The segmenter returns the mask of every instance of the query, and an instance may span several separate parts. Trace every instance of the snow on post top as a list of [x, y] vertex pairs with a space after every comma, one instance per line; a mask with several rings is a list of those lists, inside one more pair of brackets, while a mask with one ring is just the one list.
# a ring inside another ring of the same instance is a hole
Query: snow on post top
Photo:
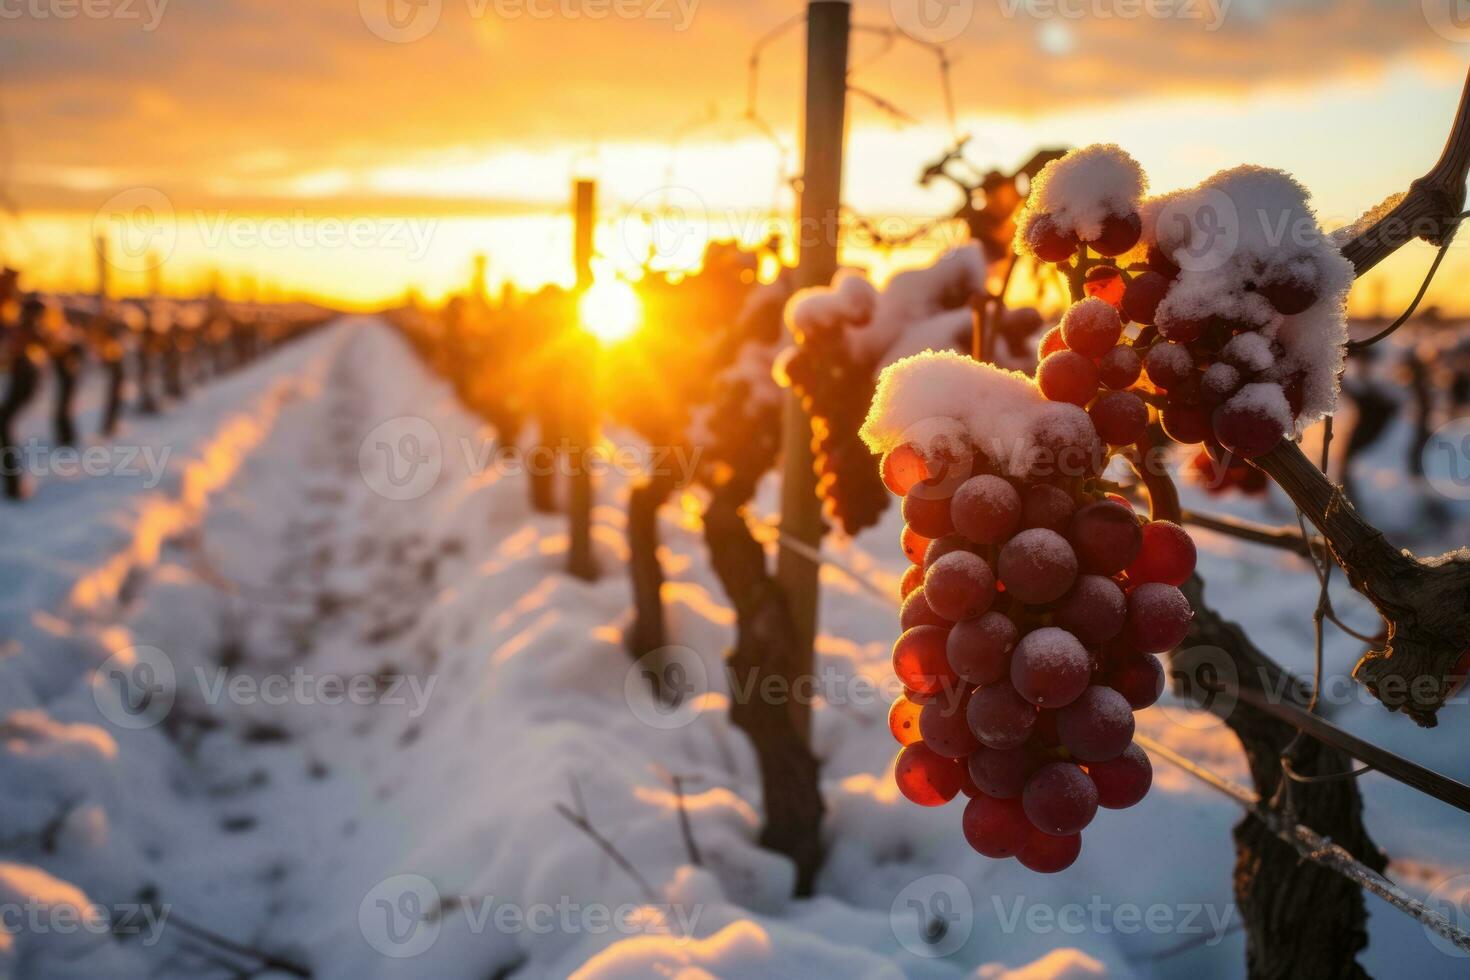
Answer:
[[978, 448], [1007, 475], [1024, 479], [1049, 466], [1053, 475], [1067, 457], [1097, 459], [1103, 448], [1086, 411], [1072, 404], [1048, 401], [1027, 375], [982, 363], [953, 352], [926, 352], [897, 361], [882, 372], [872, 407], [860, 433], [871, 452], [882, 455], [908, 442], [927, 455], [961, 455]]
[[1149, 200], [1142, 211], [1145, 233], [1159, 252], [1181, 270], [1158, 310], [1160, 320], [1220, 323], [1251, 332], [1237, 335], [1224, 352], [1259, 375], [1255, 380], [1276, 383], [1293, 394], [1295, 435], [1334, 410], [1348, 337], [1346, 300], [1355, 276], [1351, 264], [1341, 255], [1333, 238], [1322, 230], [1305, 188], [1285, 171], [1243, 165], [1214, 175], [1195, 187]]
[[1072, 151], [1045, 165], [1034, 180], [1030, 194], [1018, 223], [1016, 250], [1022, 254], [1034, 254], [1034, 245], [1042, 224], [1048, 224], [1051, 232], [1086, 242], [1101, 238], [1107, 218], [1125, 218], [1138, 212], [1140, 202], [1147, 188], [1147, 179], [1140, 165], [1125, 151], [1113, 144], [1095, 144]]

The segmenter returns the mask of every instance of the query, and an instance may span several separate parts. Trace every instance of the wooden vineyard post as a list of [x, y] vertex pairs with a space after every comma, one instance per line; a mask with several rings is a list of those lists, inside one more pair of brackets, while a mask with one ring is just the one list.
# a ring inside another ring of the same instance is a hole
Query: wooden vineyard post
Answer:
[[[842, 180], [851, 7], [847, 0], [814, 0], [808, 5], [806, 97], [804, 119], [804, 146], [797, 235], [799, 251], [798, 279], [801, 287], [828, 286], [838, 268], [838, 222]], [[778, 553], [777, 578], [787, 599], [796, 633], [793, 661], [796, 676], [813, 672], [817, 617], [819, 568], [809, 557], [811, 549], [818, 549], [826, 530], [817, 496], [810, 420], [795, 393], [789, 394], [784, 413], [781, 533], [783, 544]], [[809, 706], [792, 705], [793, 719], [803, 739], [809, 734]], [[807, 547], [800, 552], [784, 545], [787, 538]]]
[[[592, 350], [588, 341], [576, 345], [564, 378], [564, 413], [567, 423], [570, 447], [568, 465], [569, 574], [587, 581], [595, 580], [598, 576], [591, 541], [591, 512], [593, 491], [588, 452], [595, 438], [595, 408], [591, 401], [593, 389]], [[580, 300], [592, 284], [592, 263], [596, 184], [589, 180], [577, 180], [574, 186], [576, 298]], [[572, 309], [580, 310], [580, 301]]]

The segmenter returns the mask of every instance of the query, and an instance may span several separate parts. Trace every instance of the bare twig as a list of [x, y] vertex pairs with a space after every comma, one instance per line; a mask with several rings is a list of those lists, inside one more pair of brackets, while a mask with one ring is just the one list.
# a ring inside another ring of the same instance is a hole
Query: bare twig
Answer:
[[171, 911], [165, 918], [167, 923], [172, 924], [182, 931], [198, 939], [211, 944], [236, 956], [254, 960], [263, 967], [303, 978], [309, 978], [314, 975], [310, 968], [257, 948], [230, 940], [206, 928], [190, 922]]
[[686, 850], [691, 864], [695, 866], [703, 866], [702, 857], [693, 834], [691, 822], [688, 813], [683, 788], [686, 777], [671, 774], [670, 779], [676, 798], [679, 822]]
[[1302, 557], [1311, 558], [1313, 548], [1319, 551], [1325, 548], [1325, 544], [1319, 536], [1305, 537], [1299, 530], [1287, 527], [1276, 527], [1222, 515], [1216, 515], [1185, 509], [1180, 512], [1184, 523], [1248, 542], [1287, 551]]
[[614, 844], [599, 832], [583, 814], [574, 811], [563, 803], [557, 803], [554, 808], [561, 816], [591, 839], [606, 855], [638, 885], [648, 903], [657, 904], [660, 900], [659, 894], [647, 880], [617, 848]]

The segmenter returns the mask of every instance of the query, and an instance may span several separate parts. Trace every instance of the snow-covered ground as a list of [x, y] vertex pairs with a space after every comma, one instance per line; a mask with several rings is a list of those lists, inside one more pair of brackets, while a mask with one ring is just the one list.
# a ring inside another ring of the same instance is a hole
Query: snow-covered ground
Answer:
[[[695, 506], [670, 506], [663, 517], [671, 633], [702, 696], [673, 716], [659, 709], [619, 641], [630, 615], [624, 534], [627, 475], [609, 472], [600, 486], [594, 534], [604, 578], [592, 585], [564, 576], [565, 522], [530, 511], [523, 474], [494, 463], [493, 438], [380, 322], [345, 320], [191, 396], [187, 410], [129, 424], [115, 442], [162, 467], [41, 477], [33, 501], [0, 510], [0, 913], [0, 977], [285, 977], [296, 964], [320, 978], [765, 977], [1180, 977], [1240, 975], [1244, 945], [1230, 891], [1234, 804], [1159, 760], [1154, 790], [1138, 808], [1099, 816], [1073, 869], [1049, 878], [973, 854], [959, 833], [960, 803], [927, 811], [900, 799], [886, 770], [895, 752], [886, 724], [896, 612], [889, 599], [903, 568], [897, 511], [855, 541], [831, 541], [825, 570], [815, 746], [823, 764], [829, 854], [816, 899], [792, 901], [790, 866], [756, 846], [760, 787], [751, 751], [729, 722], [722, 660], [734, 619], [706, 559]], [[1199, 532], [1209, 598], [1282, 662], [1309, 673], [1315, 580], [1300, 560]], [[1372, 774], [1363, 778], [1368, 824], [1406, 889], [1470, 904], [1470, 818]], [[1464, 504], [1426, 513], [1426, 494], [1397, 477], [1408, 432], [1401, 422], [1365, 460], [1363, 506], [1411, 544], [1466, 540]], [[1468, 782], [1466, 707], [1446, 709], [1439, 729], [1424, 732], [1345, 686], [1338, 723]], [[1466, 967], [1407, 919], [1370, 897], [1372, 942], [1362, 961], [1376, 975], [1464, 976]], [[1141, 731], [1246, 782], [1235, 740], [1219, 722], [1167, 700], [1139, 716]], [[1281, 524], [1294, 516], [1277, 497], [1266, 503], [1208, 501], [1208, 507]], [[1339, 676], [1357, 659], [1353, 641], [1333, 637], [1327, 662]], [[1353, 624], [1371, 625], [1365, 605], [1342, 586], [1337, 607]], [[582, 814], [619, 859], [556, 810]], [[680, 830], [678, 776], [694, 849]], [[770, 513], [777, 487], [765, 486], [758, 506]], [[256, 951], [230, 951], [205, 932]], [[80, 922], [68, 909], [100, 906]]]

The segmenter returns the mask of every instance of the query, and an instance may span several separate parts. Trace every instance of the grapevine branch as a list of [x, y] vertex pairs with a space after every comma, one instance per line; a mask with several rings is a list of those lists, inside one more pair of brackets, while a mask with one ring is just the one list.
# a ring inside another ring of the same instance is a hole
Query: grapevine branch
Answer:
[[1391, 544], [1384, 534], [1361, 516], [1346, 497], [1304, 454], [1295, 442], [1283, 441], [1276, 449], [1254, 460], [1283, 490], [1322, 533], [1337, 564], [1344, 569], [1353, 588], [1370, 600], [1388, 625], [1385, 649], [1367, 653], [1352, 674], [1391, 710], [1403, 710], [1423, 726], [1433, 727], [1437, 712], [1453, 691], [1456, 664], [1470, 647], [1470, 551], [1464, 548], [1433, 558], [1420, 558]]
[[[1391, 710], [1403, 710], [1422, 726], [1433, 727], [1438, 710], [1454, 690], [1457, 664], [1470, 647], [1470, 550], [1462, 549], [1424, 560], [1393, 546], [1381, 531], [1362, 517], [1338, 487], [1291, 442], [1283, 441], [1276, 449], [1252, 461], [1285, 491], [1300, 511], [1321, 531], [1336, 562], [1344, 569], [1353, 588], [1370, 600], [1388, 625], [1385, 649], [1367, 652], [1352, 674]], [[1444, 249], [1461, 222], [1466, 198], [1466, 180], [1470, 170], [1470, 76], [1469, 72], [1449, 138], [1438, 162], [1427, 174], [1415, 181], [1401, 202], [1341, 248], [1359, 277], [1418, 236]]]
[[1466, 201], [1466, 180], [1470, 173], [1470, 71], [1466, 82], [1449, 136], [1439, 159], [1430, 171], [1412, 183], [1409, 190], [1397, 205], [1342, 247], [1342, 253], [1352, 263], [1359, 278], [1410, 241], [1419, 237], [1440, 248], [1447, 244], [1459, 222]]
[[1259, 797], [1242, 787], [1197, 764], [1166, 746], [1142, 735], [1135, 735], [1136, 740], [1151, 753], [1173, 763], [1233, 799], [1284, 842], [1290, 845], [1305, 859], [1332, 870], [1372, 893], [1469, 953], [1470, 936], [1450, 922], [1444, 915], [1429, 908], [1384, 877], [1380, 871], [1362, 863], [1338, 843], [1299, 823], [1291, 822], [1280, 813], [1264, 807]]
[[1284, 527], [1279, 528], [1231, 517], [1183, 509], [1180, 514], [1183, 523], [1248, 542], [1283, 550], [1309, 559], [1314, 551], [1320, 552], [1324, 545], [1321, 537], [1304, 538], [1298, 530]]

